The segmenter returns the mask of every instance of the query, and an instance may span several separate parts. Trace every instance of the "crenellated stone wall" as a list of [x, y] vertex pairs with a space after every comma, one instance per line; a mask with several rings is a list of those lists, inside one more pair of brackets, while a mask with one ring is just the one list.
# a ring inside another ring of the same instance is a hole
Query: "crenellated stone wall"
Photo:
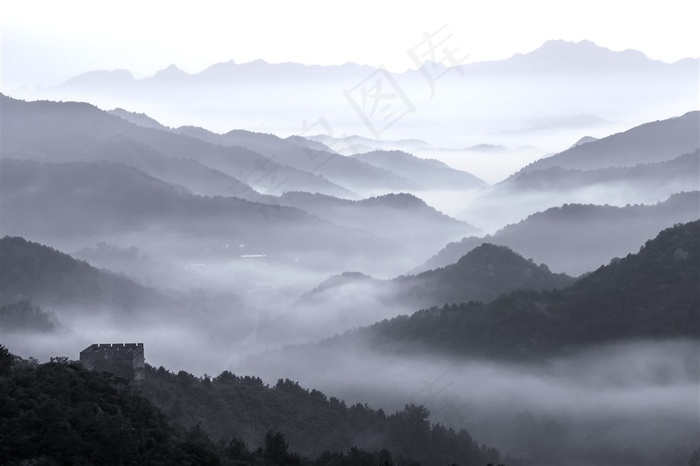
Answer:
[[145, 377], [145, 366], [144, 347], [143, 343], [114, 343], [112, 344], [93, 344], [86, 348], [80, 352], [80, 361], [84, 367], [88, 369], [109, 372], [119, 377], [136, 381], [142, 381]]

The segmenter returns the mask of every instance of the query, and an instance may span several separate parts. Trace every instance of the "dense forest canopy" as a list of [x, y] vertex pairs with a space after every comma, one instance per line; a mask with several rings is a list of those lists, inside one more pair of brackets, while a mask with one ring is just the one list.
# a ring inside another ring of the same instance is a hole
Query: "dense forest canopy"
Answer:
[[289, 380], [280, 380], [271, 388], [255, 377], [238, 376], [226, 371], [215, 377], [196, 377], [184, 371], [173, 373], [165, 369], [148, 366], [146, 380], [136, 387], [110, 374], [88, 371], [64, 358], [57, 358], [46, 364], [23, 360], [10, 354], [4, 346], [0, 348], [0, 463], [14, 465], [36, 462], [43, 464], [163, 464], [240, 465], [255, 464], [278, 465], [369, 465], [373, 464], [428, 465], [450, 464], [477, 465], [500, 461], [500, 451], [478, 443], [464, 430], [458, 432], [429, 422], [430, 412], [423, 406], [410, 405], [391, 415], [362, 404], [348, 406], [342, 401], [315, 390], [308, 390]]

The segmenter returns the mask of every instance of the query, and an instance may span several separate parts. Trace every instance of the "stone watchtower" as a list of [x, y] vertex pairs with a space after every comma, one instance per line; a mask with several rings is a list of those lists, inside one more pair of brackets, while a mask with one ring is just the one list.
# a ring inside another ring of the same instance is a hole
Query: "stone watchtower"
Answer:
[[116, 376], [126, 379], [137, 381], [142, 381], [145, 377], [145, 368], [144, 347], [143, 343], [126, 343], [124, 344], [93, 344], [86, 348], [80, 352], [80, 361], [86, 369], [110, 372]]

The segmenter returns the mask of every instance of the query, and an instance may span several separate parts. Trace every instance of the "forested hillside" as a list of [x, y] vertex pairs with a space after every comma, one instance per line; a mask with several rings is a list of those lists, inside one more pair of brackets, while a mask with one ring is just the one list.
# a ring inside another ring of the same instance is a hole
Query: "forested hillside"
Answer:
[[431, 350], [463, 356], [479, 356], [517, 358], [539, 357], [586, 345], [647, 338], [700, 338], [700, 288], [697, 281], [700, 276], [700, 220], [664, 230], [655, 239], [648, 241], [638, 253], [615, 259], [566, 288], [552, 291], [517, 291], [501, 297], [490, 303], [471, 302], [420, 311], [411, 316], [402, 316], [380, 323], [360, 332], [373, 341], [377, 347], [415, 351]]
[[92, 306], [97, 309], [104, 307], [132, 311], [159, 303], [168, 302], [166, 298], [151, 288], [142, 286], [128, 278], [107, 271], [96, 269], [86, 262], [77, 260], [66, 254], [49, 247], [18, 237], [7, 236], [0, 239], [0, 304], [10, 304], [24, 300], [31, 300], [40, 305], [65, 306]]
[[500, 461], [499, 450], [479, 444], [464, 429], [458, 432], [429, 422], [429, 411], [422, 406], [410, 405], [391, 415], [360, 404], [348, 407], [344, 402], [315, 390], [308, 390], [289, 380], [281, 380], [271, 388], [255, 377], [240, 377], [226, 371], [215, 377], [196, 377], [184, 371], [176, 373], [147, 366], [146, 381], [130, 388], [126, 381], [107, 374], [88, 371], [62, 357], [42, 365], [17, 358], [0, 348], [0, 461], [9, 465], [32, 464], [97, 464], [286, 465], [436, 465], [445, 464], [478, 465]]

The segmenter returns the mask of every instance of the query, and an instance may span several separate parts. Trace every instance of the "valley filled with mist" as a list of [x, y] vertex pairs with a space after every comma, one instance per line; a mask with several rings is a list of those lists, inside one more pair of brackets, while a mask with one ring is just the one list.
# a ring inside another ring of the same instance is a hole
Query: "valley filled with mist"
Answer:
[[[145, 435], [167, 439], [150, 464], [351, 464], [700, 465], [700, 128], [699, 59], [662, 63], [635, 51], [614, 52], [589, 42], [549, 41], [535, 51], [505, 59], [453, 67], [437, 63], [397, 74], [363, 65], [311, 66], [289, 63], [219, 63], [192, 75], [173, 66], [138, 80], [125, 70], [94, 70], [52, 87], [0, 93], [0, 346], [0, 384], [9, 407], [21, 402], [21, 385], [69, 385], [110, 395], [125, 423], [143, 426], [136, 413], [148, 413], [151, 431], [128, 438], [137, 452]], [[72, 364], [91, 343], [144, 343], [147, 379], [127, 394], [111, 392], [115, 381]], [[7, 433], [0, 461], [13, 464], [46, 458], [62, 465], [71, 452], [27, 447]], [[5, 426], [29, 430], [19, 411], [7, 408]], [[389, 87], [393, 100], [372, 93], [375, 81]], [[395, 112], [378, 118], [377, 106], [386, 104]], [[90, 402], [110, 412], [97, 395]], [[275, 442], [285, 447], [271, 460]]]

